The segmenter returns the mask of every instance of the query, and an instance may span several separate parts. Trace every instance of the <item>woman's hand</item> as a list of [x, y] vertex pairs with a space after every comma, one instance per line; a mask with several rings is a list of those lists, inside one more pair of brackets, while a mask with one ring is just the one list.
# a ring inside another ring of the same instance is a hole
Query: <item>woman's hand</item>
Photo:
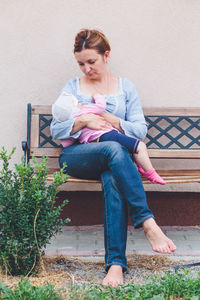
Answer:
[[121, 127], [120, 122], [120, 118], [119, 118], [116, 116], [112, 114], [105, 112], [104, 112], [99, 115], [102, 117], [108, 122], [116, 129], [123, 133], [124, 133], [123, 129]]
[[72, 130], [70, 134], [72, 134], [80, 130], [85, 127], [95, 130], [103, 130], [109, 128], [111, 128], [111, 124], [106, 120], [105, 120], [103, 116], [98, 115], [90, 113], [89, 113], [76, 118]]
[[85, 121], [86, 124], [85, 127], [96, 130], [103, 130], [109, 128], [111, 128], [111, 124], [101, 116], [99, 115], [94, 114], [90, 113], [91, 114], [86, 114], [82, 116]]

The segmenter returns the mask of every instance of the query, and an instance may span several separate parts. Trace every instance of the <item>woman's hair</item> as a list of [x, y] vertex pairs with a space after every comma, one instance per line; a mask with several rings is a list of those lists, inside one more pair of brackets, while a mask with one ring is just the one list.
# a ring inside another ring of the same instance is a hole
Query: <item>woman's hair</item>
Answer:
[[74, 53], [76, 52], [80, 52], [85, 49], [93, 49], [97, 51], [98, 53], [103, 55], [107, 50], [110, 51], [111, 49], [110, 45], [105, 35], [101, 32], [97, 30], [82, 29], [76, 36], [75, 39], [74, 49]]

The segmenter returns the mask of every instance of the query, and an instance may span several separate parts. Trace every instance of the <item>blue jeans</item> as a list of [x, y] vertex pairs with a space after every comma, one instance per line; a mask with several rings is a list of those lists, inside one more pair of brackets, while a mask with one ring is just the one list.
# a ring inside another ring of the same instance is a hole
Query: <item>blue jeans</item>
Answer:
[[66, 161], [67, 166], [66, 171], [69, 175], [85, 179], [101, 179], [104, 201], [104, 231], [105, 253], [105, 269], [108, 270], [111, 265], [118, 265], [122, 266], [124, 271], [127, 269], [126, 252], [127, 231], [128, 219], [128, 209], [135, 228], [141, 227], [143, 222], [154, 216], [147, 205], [145, 192], [138, 172], [127, 149], [116, 142], [112, 141], [107, 142], [84, 144], [76, 144], [62, 150], [59, 161], [61, 168]]

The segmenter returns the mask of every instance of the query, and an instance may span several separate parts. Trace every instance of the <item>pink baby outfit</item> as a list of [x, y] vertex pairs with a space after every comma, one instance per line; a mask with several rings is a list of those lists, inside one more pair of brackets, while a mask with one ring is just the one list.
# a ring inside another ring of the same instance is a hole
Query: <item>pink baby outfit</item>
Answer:
[[[104, 96], [100, 95], [96, 95], [94, 98], [94, 104], [89, 104], [83, 105], [83, 108], [78, 110], [74, 115], [75, 118], [88, 113], [98, 114], [98, 115], [105, 111], [106, 106], [106, 102]], [[110, 128], [103, 130], [96, 130], [90, 129], [86, 127], [81, 130], [81, 133], [78, 139], [80, 143], [88, 143], [97, 139], [103, 134], [112, 130], [114, 130], [115, 129], [111, 126]], [[75, 139], [71, 138], [72, 139], [61, 140], [61, 145], [65, 148], [71, 145], [75, 142]]]

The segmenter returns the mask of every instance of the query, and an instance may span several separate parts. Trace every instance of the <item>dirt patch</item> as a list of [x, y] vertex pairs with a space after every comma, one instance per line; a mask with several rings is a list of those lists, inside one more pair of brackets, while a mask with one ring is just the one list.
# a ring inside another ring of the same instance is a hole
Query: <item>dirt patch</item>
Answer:
[[[96, 261], [93, 259], [81, 259], [70, 257], [58, 256], [54, 257], [50, 257], [46, 256], [40, 266], [39, 271], [37, 275], [28, 277], [28, 278], [32, 285], [40, 286], [48, 282], [48, 283], [54, 285], [57, 289], [62, 288], [68, 286], [72, 283], [80, 284], [85, 283], [93, 283], [100, 284], [105, 276], [104, 266], [104, 262], [101, 258]], [[166, 257], [153, 255], [152, 256], [144, 255], [132, 255], [128, 257], [128, 270], [125, 274], [125, 283], [133, 280], [140, 284], [143, 281], [144, 275], [151, 276], [159, 273], [169, 269], [175, 262], [170, 260]], [[1, 270], [0, 277], [0, 281], [6, 285], [10, 288], [15, 288], [20, 280], [20, 276], [11, 276], [4, 274]]]
[[[86, 284], [101, 284], [102, 281], [106, 274], [104, 270], [104, 261], [103, 257], [95, 257], [91, 258], [87, 257], [78, 258], [61, 256], [51, 257], [47, 256], [43, 258], [37, 275], [24, 278], [29, 280], [32, 285], [37, 286], [41, 286], [47, 283], [53, 285], [58, 289], [65, 291], [73, 284], [79, 285]], [[125, 284], [133, 280], [135, 284], [142, 284], [147, 283], [148, 279], [156, 276], [162, 276], [167, 271], [174, 272], [174, 266], [179, 265], [185, 265], [185, 261], [180, 261], [171, 260], [165, 256], [157, 255], [128, 255], [128, 271], [124, 273], [124, 280]], [[4, 274], [1, 270], [0, 275], [0, 282], [13, 289], [16, 288], [20, 280], [20, 276], [11, 276]], [[200, 267], [190, 268], [191, 272], [191, 276], [196, 276], [200, 270]]]

